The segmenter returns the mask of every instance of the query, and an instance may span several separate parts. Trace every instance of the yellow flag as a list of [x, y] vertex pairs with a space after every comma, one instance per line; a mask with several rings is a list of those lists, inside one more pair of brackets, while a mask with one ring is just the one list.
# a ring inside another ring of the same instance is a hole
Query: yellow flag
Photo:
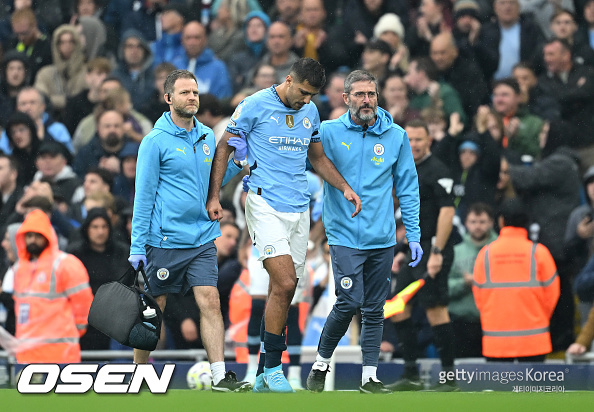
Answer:
[[405, 306], [410, 300], [425, 283], [425, 279], [420, 279], [413, 282], [395, 296], [390, 300], [386, 301], [384, 308], [384, 317], [387, 318], [391, 317], [404, 311]]

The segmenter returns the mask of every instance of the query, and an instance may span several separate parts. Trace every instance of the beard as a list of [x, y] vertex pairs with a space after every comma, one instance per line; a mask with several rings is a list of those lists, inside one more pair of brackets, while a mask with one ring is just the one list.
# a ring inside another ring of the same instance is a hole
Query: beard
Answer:
[[47, 246], [40, 246], [36, 243], [26, 244], [26, 249], [29, 254], [33, 256], [39, 256]]
[[184, 107], [180, 106], [173, 106], [174, 111], [179, 117], [188, 119], [193, 117], [198, 111], [199, 107], [198, 103], [195, 109], [193, 109], [189, 110]]
[[[361, 122], [367, 123], [374, 119], [377, 113], [377, 104], [374, 105], [370, 104], [363, 104], [357, 108], [355, 102], [349, 102], [349, 109], [355, 118]], [[372, 113], [368, 113], [362, 114], [361, 111], [366, 108], [372, 108]]]
[[111, 148], [116, 147], [120, 144], [122, 140], [121, 137], [114, 132], [110, 132], [104, 140], [105, 146], [109, 147]]

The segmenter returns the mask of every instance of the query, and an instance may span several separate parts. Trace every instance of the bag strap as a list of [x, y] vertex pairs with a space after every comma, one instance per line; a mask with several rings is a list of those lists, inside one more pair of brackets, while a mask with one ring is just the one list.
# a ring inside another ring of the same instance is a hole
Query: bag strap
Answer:
[[142, 261], [140, 261], [139, 264], [138, 269], [135, 273], [134, 282], [135, 280], [135, 285], [139, 287], [138, 280], [138, 275], [137, 277], [138, 272], [140, 272], [143, 278], [145, 287], [144, 286], [145, 292], [146, 294], [147, 292], [148, 279], [144, 270], [144, 265]]

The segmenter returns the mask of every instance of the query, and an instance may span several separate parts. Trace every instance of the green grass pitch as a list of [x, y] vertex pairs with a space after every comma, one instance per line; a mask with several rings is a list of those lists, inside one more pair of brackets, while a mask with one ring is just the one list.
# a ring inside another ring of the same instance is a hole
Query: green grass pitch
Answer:
[[593, 410], [594, 400], [594, 392], [538, 393], [491, 392], [487, 393], [436, 393], [420, 392], [396, 393], [389, 395], [364, 395], [357, 392], [327, 392], [319, 394], [300, 392], [293, 394], [222, 394], [203, 391], [171, 390], [166, 394], [156, 395], [146, 392], [135, 395], [99, 395], [92, 393], [81, 395], [21, 395], [15, 390], [0, 390], [1, 411], [86, 412], [100, 411], [107, 412], [129, 411], [192, 412], [209, 411], [218, 412], [270, 411], [325, 412], [390, 412], [394, 411], [435, 412], [453, 411], [458, 412], [474, 411], [521, 412], [538, 412], [561, 411], [576, 412]]

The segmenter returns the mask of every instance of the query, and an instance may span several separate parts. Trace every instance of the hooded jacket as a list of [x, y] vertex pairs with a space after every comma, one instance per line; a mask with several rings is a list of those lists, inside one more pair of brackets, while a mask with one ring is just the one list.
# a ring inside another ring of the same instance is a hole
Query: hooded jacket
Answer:
[[[87, 88], [85, 77], [86, 72], [85, 67], [85, 58], [82, 45], [77, 31], [75, 27], [71, 25], [62, 25], [55, 30], [52, 37], [52, 50], [53, 64], [42, 68], [37, 74], [35, 81], [34, 87], [47, 96], [48, 96], [55, 110], [60, 110], [65, 108], [67, 98], [74, 96]], [[75, 42], [74, 50], [71, 56], [67, 61], [63, 59], [58, 49], [58, 42], [62, 33], [71, 33]]]
[[399, 200], [408, 241], [420, 241], [419, 215], [420, 205], [418, 178], [408, 138], [405, 131], [394, 123], [389, 113], [378, 106], [375, 124], [365, 131], [353, 122], [349, 111], [337, 119], [323, 122], [320, 128], [320, 134], [325, 153], [360, 198], [364, 209], [354, 218], [350, 218], [354, 208], [344, 197], [343, 193], [324, 181], [323, 186], [323, 221], [330, 245], [336, 245], [359, 249], [372, 249], [389, 247], [396, 244], [396, 229], [394, 215], [394, 206], [391, 193], [394, 185]]
[[[15, 269], [14, 297], [17, 316], [16, 337], [20, 340], [21, 346], [17, 354], [18, 363], [69, 363], [80, 362], [79, 337], [86, 332], [88, 312], [93, 298], [86, 269], [79, 259], [73, 256], [59, 251], [57, 237], [46, 214], [39, 210], [34, 210], [28, 215], [16, 234], [16, 240], [19, 262]], [[30, 261], [31, 256], [26, 248], [25, 236], [29, 231], [43, 235], [50, 242], [36, 261]]]
[[[189, 132], [173, 123], [170, 112], [165, 112], [156, 123], [154, 128], [141, 142], [137, 158], [136, 189], [132, 226], [131, 254], [146, 254], [145, 245], [167, 249], [194, 248], [207, 243], [220, 236], [220, 226], [218, 221], [211, 221], [205, 207], [209, 184], [210, 173], [216, 147], [214, 134], [211, 129], [194, 119], [194, 128]], [[223, 182], [223, 186], [242, 169], [229, 160]]]
[[[36, 124], [32, 118], [26, 114], [21, 112], [15, 112], [8, 120], [5, 132], [8, 140], [13, 148], [12, 155], [18, 162], [18, 171], [17, 184], [23, 186], [29, 184], [32, 180], [37, 170], [35, 163], [41, 142], [38, 137]], [[23, 124], [30, 130], [31, 142], [29, 149], [22, 149], [15, 147], [12, 141], [12, 126]]]
[[[113, 75], [119, 79], [124, 87], [130, 94], [132, 100], [133, 106], [138, 108], [143, 106], [145, 102], [150, 99], [154, 88], [154, 74], [152, 69], [153, 59], [153, 55], [150, 47], [146, 40], [140, 32], [133, 29], [125, 31], [119, 44], [118, 55], [118, 67], [113, 71]], [[135, 38], [139, 40], [145, 52], [145, 58], [138, 73], [134, 75], [131, 73], [124, 59], [124, 45], [129, 38]]]
[[[201, 94], [209, 93], [214, 95], [219, 99], [231, 97], [232, 90], [228, 72], [225, 63], [217, 58], [214, 53], [210, 48], [205, 48], [201, 54], [196, 58], [196, 62], [194, 72], [198, 82], [198, 88]], [[172, 60], [173, 64], [180, 69], [187, 69], [189, 64], [189, 57], [185, 54], [178, 56]]]

